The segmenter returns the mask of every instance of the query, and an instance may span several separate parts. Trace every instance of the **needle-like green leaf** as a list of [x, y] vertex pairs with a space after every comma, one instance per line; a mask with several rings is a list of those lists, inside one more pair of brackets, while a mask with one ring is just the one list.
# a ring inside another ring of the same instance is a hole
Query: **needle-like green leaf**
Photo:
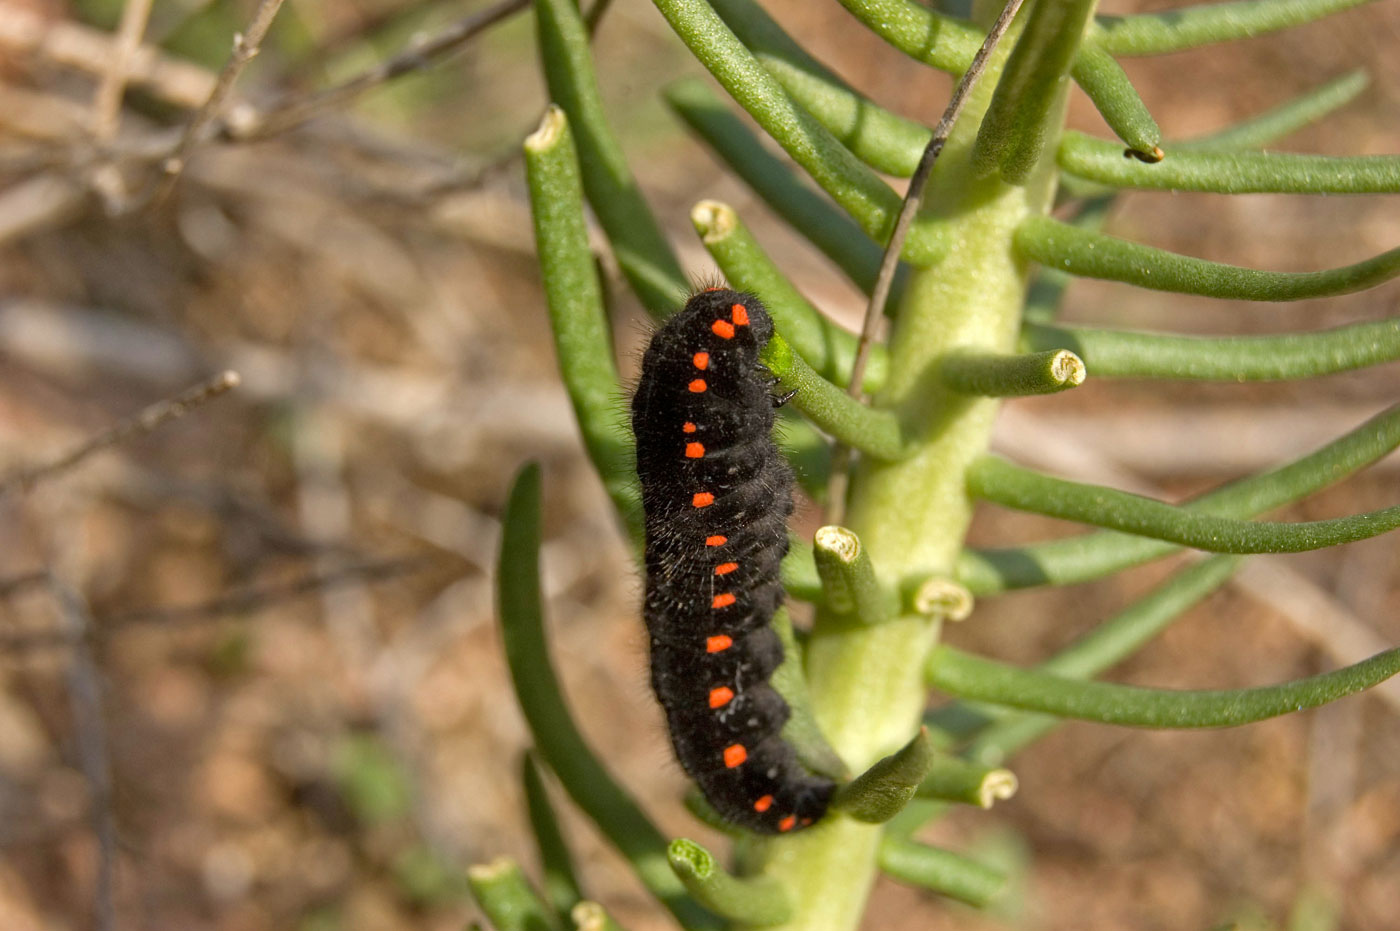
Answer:
[[1004, 506], [1188, 546], [1210, 552], [1238, 554], [1304, 552], [1369, 538], [1400, 527], [1400, 505], [1365, 513], [1327, 520], [1286, 523], [1249, 521], [1217, 516], [1106, 487], [1059, 479], [1026, 469], [994, 456], [985, 456], [973, 464], [968, 472], [969, 491], [972, 495]]
[[822, 122], [852, 153], [876, 170], [904, 178], [912, 175], [931, 132], [919, 123], [900, 117], [858, 93], [798, 45], [752, 0], [710, 0], [715, 10], [796, 102]]
[[1081, 355], [1096, 377], [1126, 377], [1213, 380], [1238, 382], [1309, 378], [1347, 371], [1400, 359], [1400, 317], [1316, 332], [1275, 336], [1210, 338], [1082, 327], [1027, 324], [1023, 329], [1023, 341], [1028, 349], [1048, 350], [1052, 347], [1067, 347]]
[[871, 408], [852, 398], [840, 388], [821, 377], [776, 333], [763, 349], [760, 359], [778, 380], [781, 389], [797, 392], [791, 403], [817, 426], [842, 442], [869, 455], [888, 460], [899, 459], [906, 453], [906, 447], [897, 417], [892, 412]]
[[1282, 138], [1321, 119], [1350, 102], [1367, 86], [1369, 80], [1365, 71], [1357, 70], [1338, 78], [1256, 116], [1215, 132], [1197, 138], [1173, 142], [1169, 145], [1173, 154], [1186, 150], [1241, 149], [1261, 147]]
[[1120, 146], [1075, 132], [1066, 132], [1061, 141], [1057, 157], [1061, 169], [1096, 183], [1117, 187], [1230, 194], [1259, 193], [1332, 194], [1400, 193], [1400, 156], [1362, 156], [1348, 157], [1245, 151], [1173, 150], [1168, 158], [1154, 164], [1124, 158]]
[[920, 843], [887, 836], [880, 847], [880, 868], [887, 875], [900, 882], [933, 891], [977, 907], [986, 906], [1005, 888], [1007, 877], [998, 871], [950, 851]]
[[498, 580], [498, 603], [502, 637], [515, 693], [538, 750], [572, 798], [626, 858], [644, 884], [686, 927], [717, 928], [714, 918], [690, 900], [666, 861], [666, 840], [596, 758], [576, 728], [553, 669], [545, 638], [538, 566], [540, 539], [540, 469], [532, 463], [521, 470], [514, 483], [504, 517]]
[[[684, 79], [669, 85], [663, 94], [671, 107], [715, 152], [719, 158], [797, 232], [811, 242], [867, 295], [873, 288], [882, 256], [882, 248], [866, 236], [856, 223], [802, 181], [786, 164], [769, 152], [736, 114], [700, 79]], [[899, 274], [892, 291], [890, 304], [896, 303], [907, 275]]]
[[530, 886], [518, 864], [509, 858], [501, 857], [489, 863], [470, 867], [467, 872], [468, 883], [477, 902], [497, 931], [563, 931], [560, 919], [541, 899]]
[[1072, 70], [1072, 75], [1112, 130], [1128, 148], [1143, 158], [1159, 161], [1162, 157], [1160, 128], [1125, 72], [1113, 57], [1088, 40], [1080, 48]]
[[907, 55], [940, 70], [959, 75], [967, 68], [985, 37], [973, 24], [939, 13], [907, 0], [840, 0], [841, 4], [857, 19], [895, 48]]
[[621, 518], [627, 522], [631, 539], [640, 545], [642, 532], [640, 504], [634, 477], [634, 452], [612, 347], [611, 334], [584, 221], [581, 183], [568, 121], [562, 109], [550, 107], [537, 131], [527, 138], [524, 149], [538, 257], [560, 370], [590, 458]]
[[930, 655], [927, 670], [929, 685], [960, 698], [994, 703], [1064, 717], [1148, 728], [1195, 728], [1237, 726], [1324, 704], [1372, 687], [1400, 671], [1400, 649], [1388, 651], [1339, 670], [1275, 686], [1221, 691], [1176, 691], [1071, 679], [1037, 670], [1021, 669], [942, 645]]
[[1010, 184], [1024, 184], [1059, 127], [1050, 119], [1064, 91], [1064, 77], [1070, 70], [1097, 0], [1063, 0], [1059, 3], [1033, 3], [1024, 28], [1007, 60], [976, 138], [971, 157], [974, 168], [981, 176], [997, 171]]
[[1102, 31], [1097, 41], [1112, 55], [1139, 56], [1162, 54], [1215, 43], [1253, 37], [1311, 22], [1370, 0], [1238, 0], [1234, 2], [1197, 5], [1158, 13], [1118, 17], [1101, 17], [1099, 21]]
[[549, 800], [541, 770], [542, 763], [530, 752], [522, 756], [522, 779], [532, 831], [540, 857], [545, 896], [560, 915], [566, 915], [582, 897], [569, 850], [560, 830], [553, 807]]
[[1086, 376], [1085, 363], [1072, 351], [1060, 347], [1021, 355], [960, 352], [950, 353], [939, 368], [939, 377], [950, 390], [966, 395], [990, 397], [1010, 397], [1057, 393], [1082, 384]]
[[692, 841], [681, 838], [671, 842], [668, 849], [669, 862], [675, 874], [697, 900], [718, 915], [751, 926], [773, 925], [786, 921], [792, 914], [791, 896], [780, 883], [770, 878], [738, 878], [728, 873], [705, 848]]
[[[704, 0], [653, 0], [656, 6], [688, 47], [733, 98], [874, 240], [886, 242], [900, 207], [900, 198], [891, 188], [836, 140], [811, 114], [798, 107]], [[914, 265], [928, 265], [937, 260], [942, 248], [933, 227], [915, 224], [907, 238], [902, 255]]]
[[579, 162], [588, 199], [611, 244], [619, 265], [636, 295], [653, 315], [661, 317], [677, 309], [689, 290], [688, 281], [640, 192], [604, 114], [594, 69], [588, 33], [576, 3], [571, 0], [537, 0], [535, 6], [542, 62], [551, 98], [566, 112], [578, 138]]
[[[1131, 656], [1184, 613], [1230, 579], [1243, 560], [1234, 556], [1213, 556], [1186, 568], [1037, 667], [1040, 671], [1071, 678], [1092, 678]], [[963, 752], [968, 759], [987, 766], [996, 766], [1059, 725], [1061, 718], [1025, 711], [1003, 716], [981, 729]]]
[[1015, 243], [1026, 256], [1046, 265], [1083, 277], [1113, 280], [1151, 289], [1227, 299], [1263, 301], [1292, 301], [1339, 295], [1365, 290], [1400, 275], [1400, 247], [1351, 266], [1316, 272], [1275, 272], [1242, 268], [1183, 255], [1078, 228], [1044, 216], [1033, 216], [1024, 221], [1015, 234]]
[[[1091, 580], [1174, 552], [1176, 545], [1110, 531], [1087, 534], [1060, 540], [1005, 549], [967, 549], [958, 559], [957, 578], [978, 597], [1011, 589], [1046, 584], [1067, 585]], [[1241, 518], [1253, 516], [1302, 498], [1339, 481], [1400, 447], [1400, 405], [1387, 409], [1331, 443], [1283, 467], [1233, 482], [1181, 506], [1200, 513]]]

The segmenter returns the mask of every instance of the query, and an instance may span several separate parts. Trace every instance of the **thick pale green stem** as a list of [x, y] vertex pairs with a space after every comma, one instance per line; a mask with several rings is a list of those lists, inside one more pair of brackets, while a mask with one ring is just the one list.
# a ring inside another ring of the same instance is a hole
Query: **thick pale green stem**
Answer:
[[[964, 470], [986, 447], [997, 403], [994, 399], [959, 397], [943, 387], [938, 374], [943, 355], [955, 348], [1005, 353], [1014, 349], [1026, 287], [1026, 268], [1011, 244], [1014, 230], [1028, 215], [1046, 212], [1053, 194], [1049, 169], [1043, 164], [1024, 187], [1008, 185], [996, 177], [976, 179], [970, 168], [969, 151], [1005, 55], [1002, 51], [971, 99], [931, 179], [928, 212], [937, 217], [951, 247], [938, 264], [911, 276], [894, 328], [888, 379], [874, 403], [897, 416], [913, 440], [913, 456], [897, 463], [865, 460], [854, 476], [847, 522], [867, 544], [874, 563], [895, 579], [919, 572], [950, 575], [972, 511], [964, 489]], [[853, 770], [860, 771], [907, 742], [917, 729], [926, 698], [920, 664], [938, 638], [938, 620], [908, 614], [870, 628], [819, 615], [808, 645], [808, 671], [817, 718], [828, 738]], [[782, 879], [794, 893], [796, 915], [781, 928], [826, 931], [857, 928], [877, 867], [881, 836], [879, 828], [834, 813], [814, 828], [756, 851], [764, 873]], [[1063, 99], [1056, 103], [1054, 125], [1062, 121]]]

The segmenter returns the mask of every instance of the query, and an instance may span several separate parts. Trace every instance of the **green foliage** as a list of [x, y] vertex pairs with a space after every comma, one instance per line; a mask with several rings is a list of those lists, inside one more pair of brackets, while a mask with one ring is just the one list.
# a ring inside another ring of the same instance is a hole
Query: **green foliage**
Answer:
[[[1241, 558], [1218, 554], [1188, 566], [1033, 670], [1012, 667], [937, 644], [943, 619], [964, 614], [972, 601], [1022, 587], [1084, 583], [1188, 547], [1220, 554], [1296, 551], [1362, 539], [1400, 526], [1400, 507], [1312, 522], [1258, 522], [1255, 517], [1331, 486], [1400, 446], [1400, 406], [1292, 462], [1177, 505], [1051, 477], [985, 456], [998, 398], [1073, 388], [1088, 376], [1237, 381], [1315, 377], [1400, 359], [1400, 320], [1379, 320], [1316, 333], [1206, 338], [1053, 324], [1063, 288], [1076, 276], [1223, 299], [1288, 302], [1355, 292], [1400, 275], [1400, 248], [1345, 268], [1304, 272], [1260, 271], [1177, 254], [1100, 231], [1114, 195], [1124, 188], [1232, 193], [1394, 193], [1400, 190], [1400, 160], [1251, 151], [1339, 108], [1366, 84], [1352, 73], [1244, 123], [1186, 142], [1167, 142], [1116, 58], [1196, 47], [1297, 25], [1355, 4], [1356, 0], [1250, 0], [1142, 16], [1094, 18], [1093, 2], [1032, 2], [1011, 29], [1015, 45], [994, 51], [932, 174], [923, 209], [903, 244], [887, 339], [874, 350], [864, 400], [847, 392], [856, 343], [786, 277], [728, 205], [704, 200], [690, 214], [703, 243], [733, 285], [754, 290], [770, 304], [778, 331], [762, 357], [807, 423], [790, 434], [814, 489], [827, 477], [826, 436], [855, 451], [842, 524], [795, 542], [782, 570], [790, 595], [817, 605], [812, 629], [799, 639], [779, 612], [788, 660], [774, 681], [795, 710], [785, 734], [814, 768], [844, 776], [831, 813], [813, 828], [780, 838], [737, 837], [734, 871], [692, 841], [667, 842], [606, 771], [575, 729], [547, 656], [538, 584], [539, 470], [523, 471], [506, 512], [500, 578], [502, 633], [514, 683], [541, 761], [684, 927], [758, 926], [829, 931], [857, 928], [876, 872], [981, 907], [1008, 898], [1009, 874], [963, 854], [913, 842], [912, 832], [956, 803], [984, 806], [1015, 791], [1016, 779], [1001, 762], [1069, 717], [1146, 727], [1226, 727], [1321, 704], [1379, 683], [1400, 668], [1400, 651], [1294, 682], [1240, 690], [1175, 691], [1093, 682], [1229, 579]], [[825, 196], [795, 174], [703, 81], [681, 80], [664, 91], [673, 111], [764, 201], [870, 294], [901, 198], [878, 174], [911, 175], [931, 132], [863, 97], [783, 32], [753, 0], [653, 0], [697, 61]], [[570, 0], [536, 3], [546, 78], [557, 106], [525, 147], [537, 241], [560, 367], [591, 459], [635, 540], [639, 529], [608, 322], [582, 216], [586, 199], [640, 302], [660, 316], [678, 303], [686, 281], [635, 183], [603, 114], [586, 33]], [[476, 882], [484, 910], [492, 894], [539, 926], [615, 927], [598, 906], [584, 902], [534, 766], [525, 779], [549, 894], [539, 898], [508, 864]], [[907, 0], [840, 0], [855, 18], [900, 52], [953, 75], [969, 71], [985, 33], [979, 25]], [[962, 545], [975, 497], [1099, 528], [1075, 538], [978, 550]], [[1063, 130], [1070, 80], [1088, 95], [1122, 144]], [[960, 699], [926, 714], [928, 684]], [[1081, 200], [1070, 221], [1049, 217], [1057, 197]]]

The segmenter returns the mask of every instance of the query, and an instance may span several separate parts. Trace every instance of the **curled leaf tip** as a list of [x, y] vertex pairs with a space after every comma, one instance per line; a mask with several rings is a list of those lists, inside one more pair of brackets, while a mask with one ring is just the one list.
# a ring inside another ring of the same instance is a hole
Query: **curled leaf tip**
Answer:
[[735, 877], [723, 869], [709, 851], [691, 840], [678, 837], [667, 846], [667, 860], [676, 876], [698, 902], [719, 916], [750, 925], [778, 924], [788, 920], [793, 913], [791, 896], [781, 883], [769, 877]]
[[832, 807], [857, 820], [869, 823], [884, 823], [899, 813], [913, 796], [933, 765], [936, 755], [926, 727], [921, 727], [918, 734], [899, 751], [880, 760], [859, 776], [839, 788], [832, 800]]

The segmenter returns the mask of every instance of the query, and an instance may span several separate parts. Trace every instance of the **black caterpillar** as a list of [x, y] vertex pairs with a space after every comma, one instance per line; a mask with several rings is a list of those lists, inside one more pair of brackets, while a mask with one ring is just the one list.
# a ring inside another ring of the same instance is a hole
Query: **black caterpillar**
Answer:
[[696, 295], [654, 335], [646, 351], [632, 411], [646, 532], [645, 620], [649, 631], [653, 687], [664, 709], [676, 757], [724, 819], [761, 833], [784, 833], [810, 825], [825, 813], [835, 783], [809, 773], [779, 734], [791, 710], [768, 680], [783, 659], [783, 648], [769, 621], [785, 599], [778, 568], [788, 548], [786, 525], [792, 510], [792, 472], [771, 437], [775, 416], [774, 378], [759, 362], [759, 353], [773, 333], [773, 323], [754, 295], [712, 287]]

